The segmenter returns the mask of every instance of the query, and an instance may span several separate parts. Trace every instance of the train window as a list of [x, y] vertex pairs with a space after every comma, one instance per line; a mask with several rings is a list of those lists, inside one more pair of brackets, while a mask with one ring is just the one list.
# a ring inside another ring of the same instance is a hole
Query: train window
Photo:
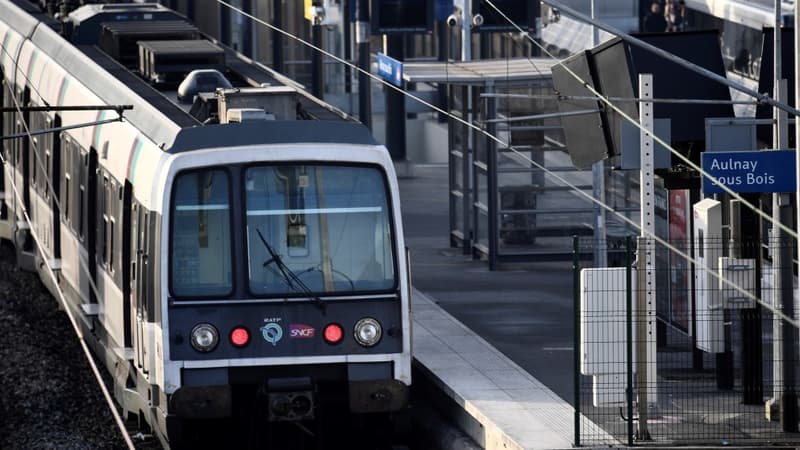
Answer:
[[64, 217], [67, 223], [70, 223], [70, 196], [71, 178], [69, 174], [65, 172], [64, 185], [64, 192], [62, 205], [64, 210]]
[[[38, 152], [41, 147], [40, 139], [41, 135], [36, 135], [31, 138], [31, 142], [30, 161], [31, 172], [30, 183], [34, 190], [38, 191], [37, 177], [39, 170]], [[40, 118], [39, 114], [32, 113], [28, 124], [30, 131], [41, 129]], [[36, 106], [35, 102], [31, 102], [31, 106]]]
[[259, 295], [299, 293], [295, 283], [290, 282], [276, 262], [278, 258], [313, 291], [319, 293], [387, 290], [396, 287], [395, 259], [386, 181], [380, 169], [364, 166], [352, 167], [328, 165], [279, 165], [252, 167], [246, 171], [245, 179], [249, 282], [251, 293]]
[[[3, 126], [2, 131], [4, 135], [8, 135], [13, 134], [14, 130], [15, 117], [16, 113], [10, 108], [14, 108], [15, 103], [14, 103], [13, 98], [14, 94], [9, 82], [3, 79], [3, 87], [2, 104], [8, 111], [3, 113]], [[4, 155], [7, 161], [11, 159], [11, 149], [14, 144], [14, 140], [3, 140], [4, 151]]]
[[233, 286], [231, 248], [231, 226], [229, 176], [224, 170], [208, 170], [181, 174], [177, 177], [173, 189], [173, 201], [171, 229], [171, 252], [170, 277], [172, 294], [176, 296], [219, 296], [231, 293]]
[[114, 244], [115, 234], [115, 221], [112, 217], [108, 221], [108, 235], [108, 267], [110, 272], [114, 273], [114, 252], [115, 248]]
[[[5, 91], [6, 81], [4, 75], [4, 71], [2, 67], [0, 67], [0, 106], [5, 107], [6, 98]], [[0, 132], [5, 133], [5, 128], [6, 118], [7, 112], [0, 112]], [[1, 146], [5, 143], [0, 143]]]
[[81, 183], [79, 190], [79, 207], [78, 226], [77, 230], [81, 239], [85, 238], [84, 237], [85, 221], [84, 222], [85, 204], [85, 186]]
[[47, 175], [51, 166], [51, 153], [48, 146], [45, 150], [45, 158], [43, 170], [42, 183], [42, 188], [44, 192], [46, 200], [50, 198], [50, 191], [47, 180]]
[[113, 225], [111, 221], [110, 200], [110, 193], [112, 186], [108, 176], [103, 176], [103, 182], [102, 194], [103, 198], [102, 205], [102, 219], [103, 223], [102, 248], [102, 260], [104, 265], [111, 271], [111, 237], [113, 233], [112, 229]]
[[104, 239], [103, 240], [102, 261], [104, 265], [108, 266], [109, 256], [109, 248], [108, 244], [109, 228], [110, 222], [108, 216], [104, 214], [102, 218], [103, 222], [103, 235]]

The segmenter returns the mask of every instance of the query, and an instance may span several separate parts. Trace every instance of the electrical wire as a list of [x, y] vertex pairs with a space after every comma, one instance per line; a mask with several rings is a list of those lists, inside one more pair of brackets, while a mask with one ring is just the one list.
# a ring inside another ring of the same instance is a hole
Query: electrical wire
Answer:
[[[679, 256], [699, 267], [703, 267], [695, 259], [663, 239], [642, 229], [639, 225], [607, 204], [591, 196], [564, 178], [537, 162], [496, 136], [477, 126], [416, 96], [345, 60], [299, 37], [273, 25], [223, 0], [216, 0], [219, 4], [223, 5], [249, 19], [319, 52], [340, 63], [344, 64], [369, 77], [388, 88], [404, 94], [408, 97], [484, 135], [488, 138], [510, 150], [529, 163], [540, 169], [563, 185], [573, 190], [576, 196], [582, 197], [611, 213], [634, 228], [641, 231]], [[746, 297], [757, 302], [772, 313], [793, 326], [800, 328], [800, 321], [790, 317], [739, 286], [719, 276], [716, 272], [703, 268], [707, 273]], [[674, 151], [670, 146], [656, 136], [652, 136], [655, 141]], [[525, 32], [501, 11], [500, 12], [504, 19], [515, 25], [521, 32]], [[641, 125], [619, 110], [625, 118], [635, 124], [641, 129]], [[606, 100], [595, 90], [594, 94], [614, 108], [615, 106]], [[761, 214], [768, 222], [773, 222], [772, 217]], [[796, 236], [795, 232], [785, 227], [792, 235]], [[716, 181], [713, 176], [707, 175], [711, 180]], [[753, 208], [747, 201], [741, 202]], [[494, 4], [490, 3], [493, 8], [498, 9]], [[573, 76], [579, 78], [573, 71]], [[545, 50], [546, 53], [552, 57], [550, 53]]]
[[[86, 341], [85, 337], [60, 286], [53, 269], [48, 262], [52, 260], [52, 255], [48, 254], [47, 249], [43, 246], [23, 201], [22, 196], [14, 182], [10, 183], [24, 219], [28, 225], [31, 236], [37, 244], [37, 248], [41, 256], [46, 263], [49, 270], [45, 271], [50, 279], [58, 295], [57, 296], [68, 317], [74, 331], [78, 338], [81, 347], [115, 421], [129, 450], [136, 449], [115, 404], [114, 400], [107, 388]], [[31, 133], [28, 124], [23, 115], [17, 96], [13, 95], [11, 97], [20, 116], [21, 122], [27, 133]], [[7, 172], [8, 178], [14, 180], [14, 172], [4, 155], [0, 151], [0, 160]], [[47, 180], [49, 189], [53, 192], [50, 176], [45, 169], [45, 176]], [[1, 42], [0, 46], [6, 54], [9, 54]], [[15, 67], [18, 67], [18, 62], [12, 57]], [[35, 146], [35, 140], [29, 139], [30, 143]], [[34, 147], [34, 154], [39, 154]], [[57, 199], [57, 194], [52, 197]]]
[[[796, 239], [798, 238], [797, 232], [786, 225], [774, 219], [749, 202], [740, 195], [722, 183], [715, 177], [690, 160], [687, 156], [675, 149], [658, 136], [653, 134], [654, 141], [667, 149], [691, 168], [710, 180], [721, 188], [725, 192], [741, 202], [741, 204], [772, 224]], [[642, 131], [648, 132], [638, 121], [632, 118], [614, 104], [567, 66], [560, 66], [571, 76], [579, 82], [600, 101], [616, 112], [624, 119]], [[553, 59], [557, 58], [515, 23], [490, 0], [483, 0], [494, 9], [506, 20], [514, 26], [532, 42]], [[761, 101], [769, 96], [762, 94], [757, 98]], [[749, 91], [744, 93], [752, 95]]]
[[[31, 132], [26, 121], [22, 120], [25, 128], [25, 134], [29, 139], [34, 151], [33, 152], [34, 159], [45, 176], [46, 188], [52, 193], [51, 197], [55, 203], [60, 212], [63, 210], [59, 196], [55, 190], [45, 162], [41, 158], [37, 149], [37, 141], [29, 138], [39, 133]], [[91, 274], [86, 258], [79, 254], [79, 264], [81, 269], [86, 274], [90, 290], [94, 293], [97, 298], [103, 298]], [[51, 129], [54, 131], [63, 129], [66, 130], [85, 126], [96, 125], [121, 121], [123, 120], [122, 114], [119, 110], [120, 117], [116, 119], [99, 120], [95, 122]], [[8, 56], [14, 64], [15, 68], [19, 66], [18, 58], [11, 55], [7, 48], [0, 41], [0, 51]], [[32, 88], [38, 95], [38, 91], [32, 84], [29, 78], [25, 76], [28, 86]], [[12, 94], [15, 104], [15, 108], [19, 112], [21, 108], [15, 96]], [[43, 103], [47, 103], [44, 99], [40, 97]], [[19, 72], [24, 74], [24, 70]]]

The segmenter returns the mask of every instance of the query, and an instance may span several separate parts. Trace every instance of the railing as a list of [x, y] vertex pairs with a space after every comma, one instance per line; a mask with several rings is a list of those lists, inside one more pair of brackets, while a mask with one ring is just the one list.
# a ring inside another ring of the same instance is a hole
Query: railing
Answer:
[[[613, 445], [671, 446], [694, 445], [756, 445], [799, 444], [796, 388], [797, 348], [798, 344], [793, 291], [794, 267], [782, 269], [761, 258], [760, 242], [730, 242], [726, 240], [670, 241], [669, 246], [649, 240], [639, 242], [640, 250], [656, 252], [655, 305], [644, 304], [646, 286], [635, 267], [638, 258], [634, 239], [601, 242], [575, 238], [576, 351], [575, 394], [576, 418], [586, 417], [591, 421], [576, 420], [575, 443], [584, 446]], [[620, 268], [592, 268], [582, 263], [579, 253], [592, 253], [598, 245], [615, 256], [608, 258]], [[796, 241], [770, 241], [770, 254], [795, 246]], [[792, 280], [776, 285], [772, 279], [779, 270]], [[705, 253], [692, 248], [703, 244]], [[733, 260], [727, 254], [740, 256]]]

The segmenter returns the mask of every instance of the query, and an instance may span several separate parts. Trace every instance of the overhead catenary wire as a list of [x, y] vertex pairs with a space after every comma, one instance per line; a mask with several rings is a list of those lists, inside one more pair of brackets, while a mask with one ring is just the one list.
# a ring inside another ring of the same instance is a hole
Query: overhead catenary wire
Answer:
[[[688, 166], [720, 187], [723, 191], [739, 201], [746, 207], [768, 222], [784, 231], [792, 237], [798, 238], [797, 232], [781, 222], [775, 221], [773, 217], [765, 213], [707, 172], [654, 133], [653, 138], [656, 143], [660, 144]], [[627, 114], [607, 99], [603, 95], [566, 65], [562, 65], [565, 71], [579, 82], [600, 101], [616, 112], [624, 119], [642, 131], [648, 132], [639, 122]], [[732, 82], [703, 68], [693, 69], [705, 77], [713, 75], [713, 79], [722, 82], [730, 87], [734, 87], [771, 105], [781, 105], [781, 109], [787, 110], [796, 116], [800, 111], [771, 99], [767, 94], [759, 94], [737, 83]], [[634, 38], [612, 27], [605, 30], [619, 35], [619, 37], [626, 36], [623, 40], [630, 43], [635, 43], [657, 53], [674, 62], [679, 62], [683, 65], [685, 61], [658, 48]], [[512, 24], [532, 42], [553, 59], [558, 59], [543, 46], [537, 42], [513, 21], [490, 0], [483, 0], [494, 9], [506, 20]], [[598, 22], [567, 7], [568, 11], [573, 13], [583, 21], [587, 21], [594, 24]], [[558, 3], [549, 1], [545, 3]]]
[[[223, 5], [249, 19], [281, 34], [329, 57], [340, 63], [345, 64], [382, 84], [386, 87], [401, 92], [408, 97], [482, 134], [503, 146], [573, 191], [577, 197], [581, 197], [611, 213], [637, 230], [641, 230], [640, 225], [614, 209], [609, 205], [591, 196], [561, 176], [535, 161], [511, 145], [480, 127], [434, 105], [394, 85], [367, 71], [353, 65], [341, 58], [261, 19], [223, 0], [216, 0], [219, 4]], [[800, 328], [800, 321], [794, 319], [735, 284], [719, 276], [716, 272], [705, 269], [710, 275], [729, 287], [735, 290], [744, 296], [761, 304], [763, 307], [793, 326]], [[658, 236], [650, 233], [650, 237], [679, 256], [700, 267], [697, 260]], [[484, 0], [499, 12], [509, 22], [514, 23], [489, 0]], [[656, 141], [675, 152], [668, 144], [654, 135]], [[624, 114], [625, 119], [634, 123], [641, 128], [641, 124]], [[765, 216], [768, 221], [772, 222], [771, 216]], [[707, 175], [710, 179], [717, 181], [713, 176]], [[514, 24], [520, 31], [524, 33], [518, 25]], [[791, 234], [796, 235], [793, 231], [789, 230]], [[601, 98], [599, 93], [593, 92]], [[747, 205], [753, 206], [743, 201]]]
[[[684, 61], [680, 58], [656, 47], [632, 37], [612, 27], [606, 25], [603, 29], [617, 35], [625, 41], [642, 47], [694, 71], [734, 88], [797, 116], [800, 111], [772, 99], [767, 94], [760, 94], [734, 82], [730, 82], [725, 78], [705, 69]], [[799, 238], [796, 232], [749, 203], [738, 194], [727, 187], [657, 136], [653, 134], [652, 138], [701, 174], [707, 177], [721, 187], [724, 191], [740, 201], [744, 205], [774, 225], [787, 232], [792, 237]], [[715, 271], [705, 270], [720, 282], [736, 290], [747, 298], [756, 301], [777, 316], [796, 327], [800, 329], [800, 321], [790, 317], [740, 287], [721, 277]], [[649, 133], [639, 122], [629, 116], [596, 90], [566, 65], [561, 65], [565, 70], [600, 100], [642, 131]], [[523, 35], [553, 59], [558, 59], [537, 42], [517, 24], [512, 20], [490, 0], [483, 0], [511, 24]], [[663, 239], [644, 230], [638, 225], [633, 226], [638, 229], [680, 256], [699, 267], [698, 261], [681, 251]], [[569, 8], [564, 8], [584, 22], [598, 25], [598, 21], [577, 12]], [[624, 221], [630, 223], [629, 219], [615, 210], [613, 213]], [[547, 0], [542, 1], [555, 5], [560, 3]]]
[[[63, 210], [59, 196], [53, 187], [48, 168], [45, 162], [41, 160], [40, 154], [34, 150], [33, 154], [35, 162], [45, 175], [44, 179], [48, 190], [53, 193], [52, 198], [59, 210]], [[114, 119], [110, 119], [75, 125], [75, 126], [60, 127], [68, 130], [92, 125], [99, 125], [107, 123], [118, 122], [123, 120], [122, 111], [132, 109], [132, 106], [126, 105], [108, 105], [110, 109], [117, 110], [121, 117]], [[79, 262], [81, 270], [86, 274], [90, 290], [94, 293], [97, 298], [101, 298], [100, 291], [90, 274], [91, 274], [86, 258], [79, 254]], [[16, 67], [20, 62], [9, 52], [2, 42], [0, 42], [0, 51], [9, 57]], [[47, 103], [41, 96], [35, 86], [33, 86], [29, 78], [24, 73], [24, 71], [20, 71], [24, 76], [27, 83], [43, 102]], [[31, 137], [35, 135], [44, 133], [31, 132], [27, 123], [23, 119], [23, 124], [25, 128], [25, 132], [23, 136]], [[21, 107], [16, 98], [12, 96], [16, 107]], [[31, 143], [35, 150], [37, 144], [35, 140], [31, 139]], [[71, 106], [77, 111], [84, 110], [79, 106]], [[21, 109], [14, 109], [21, 112]], [[46, 107], [53, 107], [49, 105]]]
[[[552, 6], [573, 17], [602, 29], [635, 46], [643, 48], [652, 53], [677, 64], [700, 75], [725, 85], [757, 99], [762, 102], [783, 110], [795, 116], [800, 115], [800, 110], [771, 98], [768, 94], [758, 92], [740, 83], [728, 79], [700, 66], [688, 62], [679, 57], [653, 45], [632, 36], [610, 25], [592, 18], [555, 0], [542, 0], [542, 2]], [[515, 23], [490, 0], [483, 0], [500, 14], [536, 45], [544, 50], [550, 56], [556, 59], [552, 54], [548, 52], [527, 33]]]
[[[65, 302], [65, 297], [64, 299], [63, 294], [59, 289], [59, 295], [60, 299], [65, 305], [65, 309], [80, 339], [81, 344], [85, 351], [88, 351], [84, 338], [71, 313]], [[491, 135], [477, 127], [472, 124], [466, 124], [482, 132], [499, 143], [503, 143], [503, 141], [496, 137]], [[15, 196], [19, 202], [21, 201], [19, 192], [16, 186], [12, 182], [12, 187], [14, 191]], [[108, 400], [109, 398], [108, 393], [101, 379], [98, 377], [100, 384], [105, 395]], [[31, 223], [30, 216], [29, 218], [28, 213], [23, 207], [22, 212], [26, 220], [29, 224]], [[51, 255], [46, 255], [46, 250], [41, 246], [39, 246], [40, 251], [47, 261]], [[132, 444], [129, 437], [122, 427], [126, 441], [129, 445], [129, 448], [133, 448]], [[38, 236], [35, 232], [34, 227], [31, 227], [31, 233], [34, 238], [37, 242], [40, 242]], [[0, 159], [6, 168], [10, 170], [9, 166], [1, 154]], [[100, 375], [96, 366], [92, 364], [92, 368], [96, 376]], [[562, 178], [548, 171], [550, 175], [556, 178], [566, 182], [566, 180], [560, 179]], [[445, 112], [429, 104], [426, 105], [436, 110], [440, 112]], [[413, 95], [407, 94], [412, 97], [424, 104], [426, 103]], [[603, 204], [602, 206], [606, 207], [610, 211], [616, 213], [614, 210], [607, 205]], [[582, 192], [583, 191], [575, 187], [568, 183], [565, 184], [572, 187], [578, 191]], [[115, 413], [115, 419], [119, 419], [115, 409], [111, 408]], [[455, 119], [457, 118], [447, 112], [445, 114]], [[51, 269], [51, 271], [49, 271], [50, 275], [54, 280], [54, 276]], [[25, 123], [25, 128], [30, 133], [27, 123]], [[785, 319], [796, 325], [797, 327], [796, 323], [787, 318]], [[16, 98], [14, 98], [15, 103], [19, 106]], [[518, 153], [519, 155], [524, 157], [525, 155], [519, 152]], [[397, 88], [397, 89], [405, 94], [405, 92], [401, 89]], [[540, 168], [547, 170], [547, 169], [540, 165]], [[17, 111], [21, 112], [21, 109], [18, 108]], [[636, 226], [631, 220], [630, 223]], [[691, 259], [687, 255], [687, 259]], [[52, 184], [50, 188], [52, 191]], [[49, 174], [48, 176], [48, 182], [49, 180]], [[89, 356], [88, 352], [86, 356]], [[535, 165], [539, 164], [534, 163]], [[31, 136], [34, 134], [30, 134]], [[13, 172], [11, 175], [13, 176]], [[113, 405], [113, 401], [111, 404]]]

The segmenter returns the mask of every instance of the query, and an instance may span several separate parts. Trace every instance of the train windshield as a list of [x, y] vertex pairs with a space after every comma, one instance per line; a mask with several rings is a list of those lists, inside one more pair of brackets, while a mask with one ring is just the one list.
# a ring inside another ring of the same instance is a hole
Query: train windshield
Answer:
[[385, 178], [377, 168], [327, 165], [273, 165], [247, 168], [245, 175], [246, 212], [249, 282], [250, 291], [255, 295], [318, 293], [333, 293], [389, 290], [396, 286], [393, 241]]
[[182, 174], [175, 179], [173, 203], [171, 265], [171, 288], [174, 295], [181, 296], [216, 296], [230, 294], [233, 288], [231, 262], [231, 217], [229, 205], [229, 175], [220, 169]]

